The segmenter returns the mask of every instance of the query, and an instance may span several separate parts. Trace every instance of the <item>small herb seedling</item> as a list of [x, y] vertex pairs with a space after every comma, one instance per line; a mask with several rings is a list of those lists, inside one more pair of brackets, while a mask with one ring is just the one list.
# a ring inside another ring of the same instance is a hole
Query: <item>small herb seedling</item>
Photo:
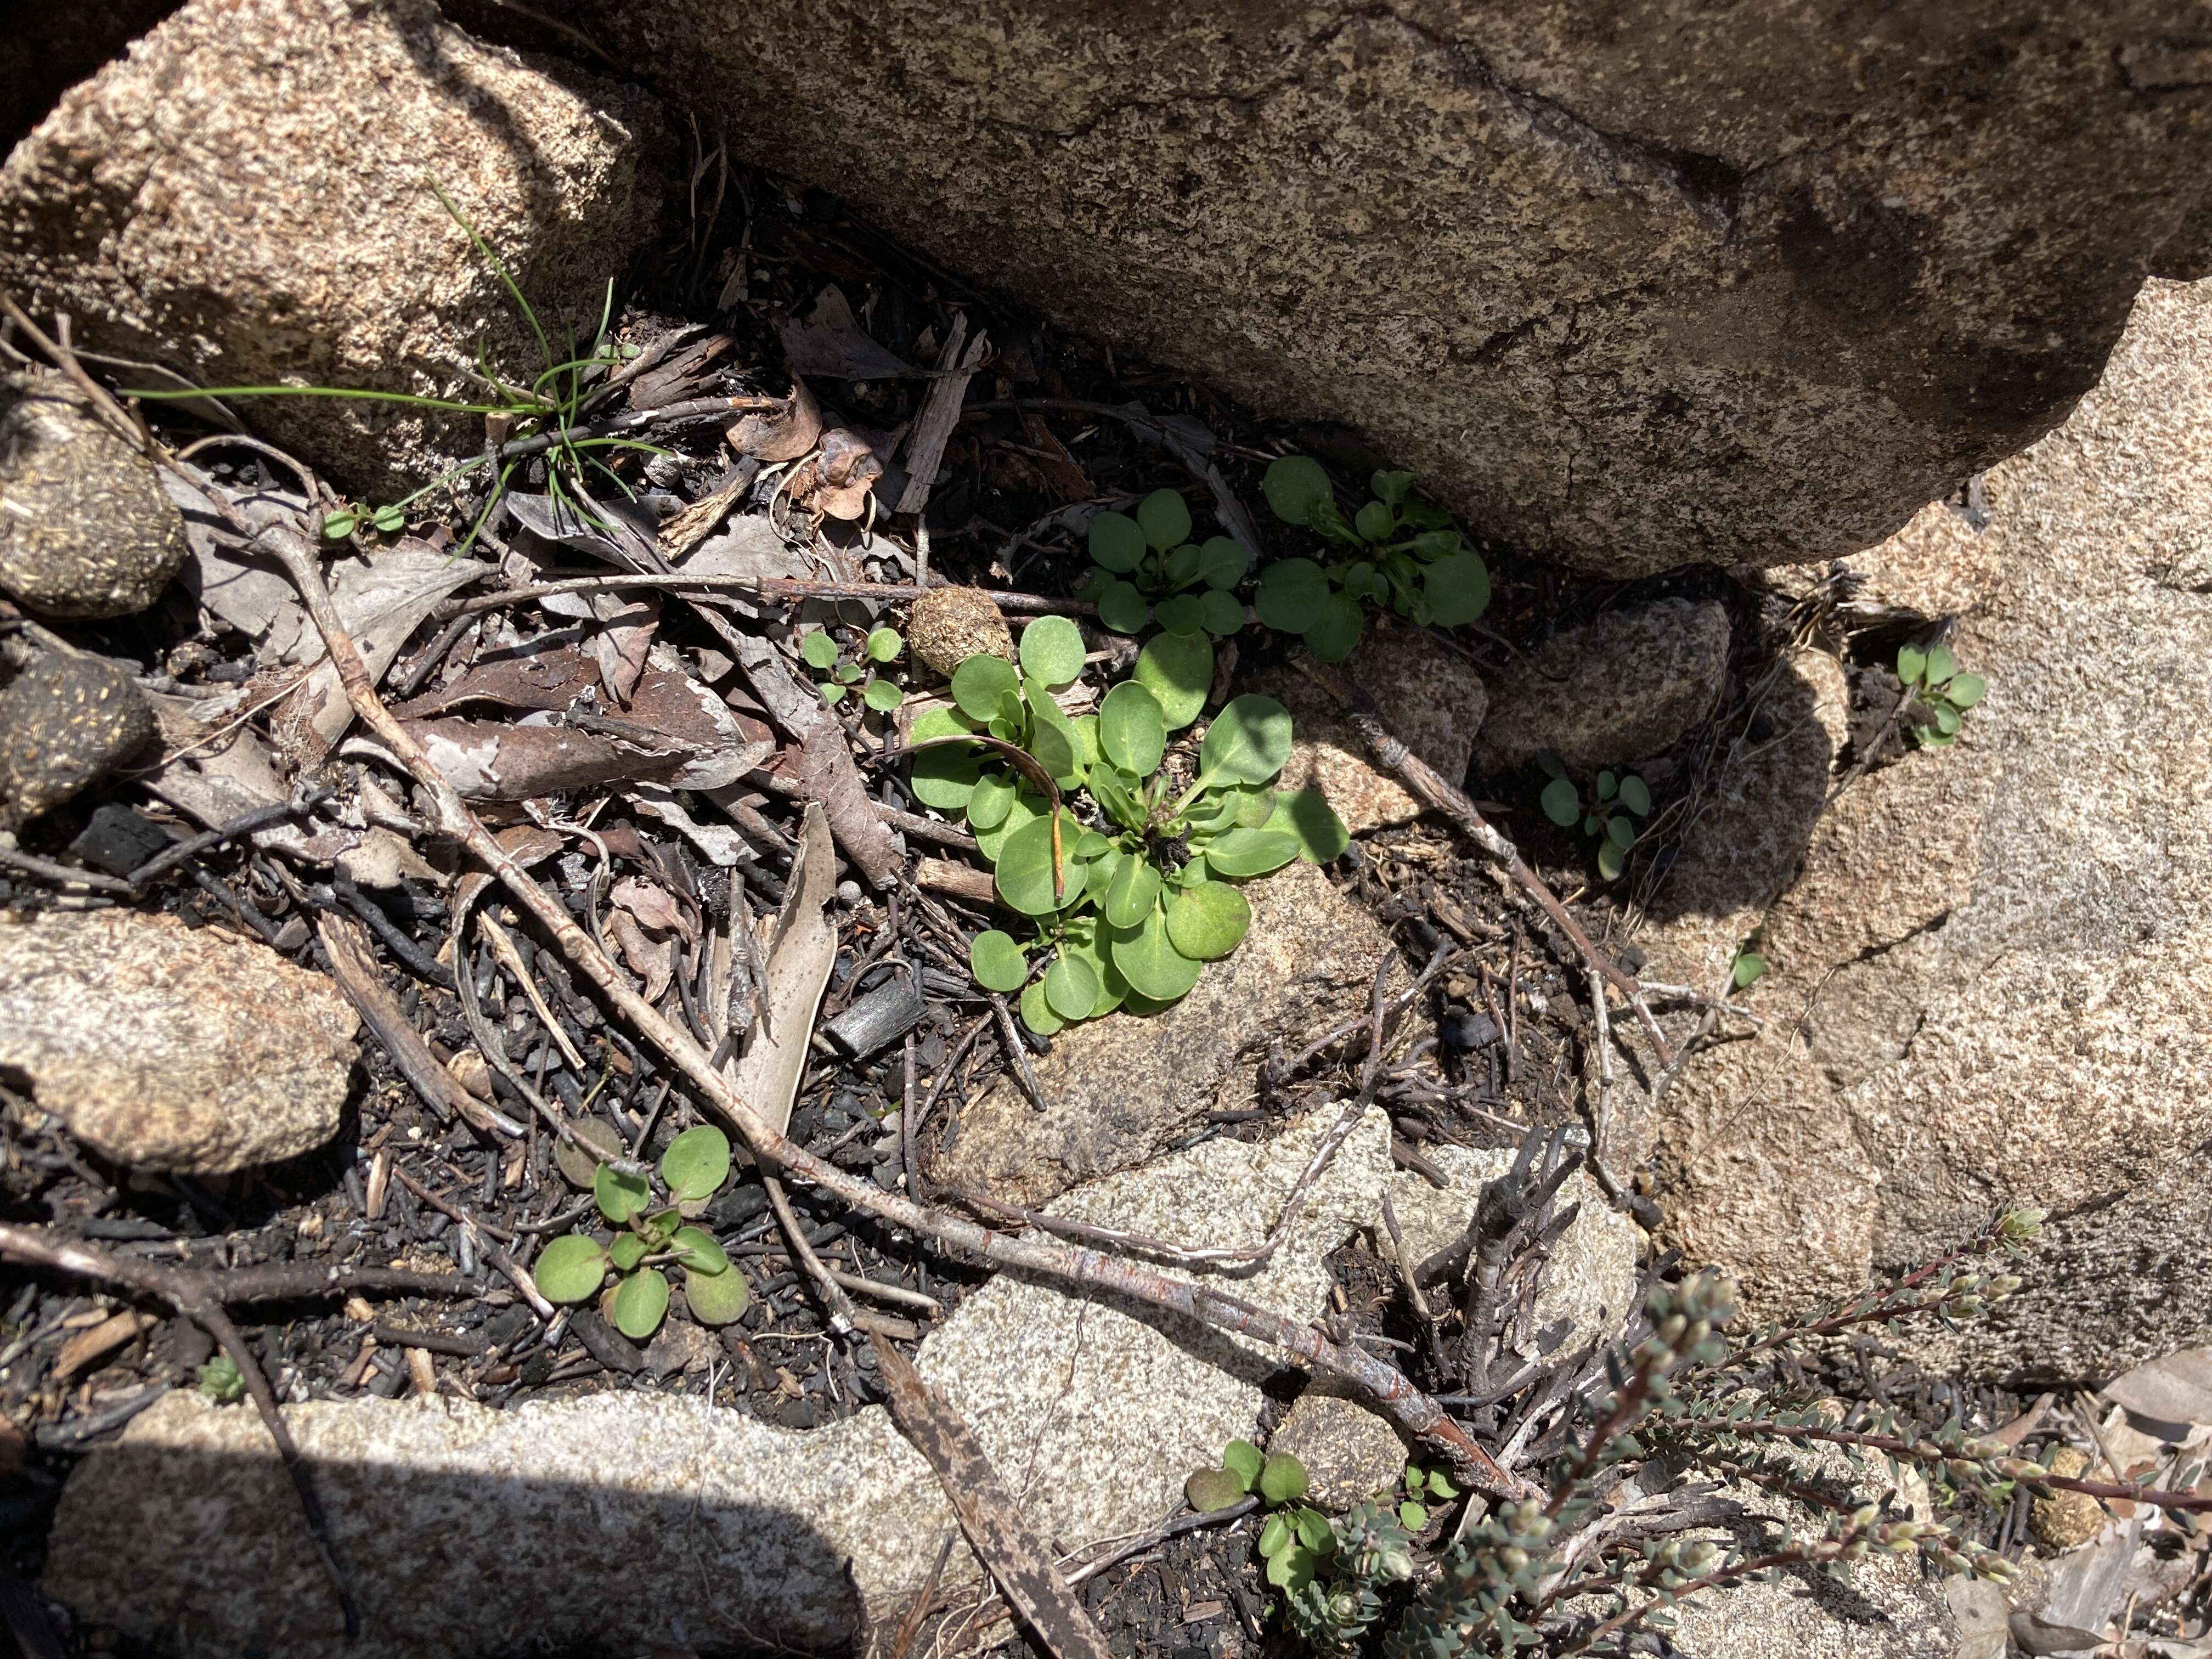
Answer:
[[1399, 1504], [1396, 1513], [1398, 1521], [1410, 1533], [1418, 1534], [1427, 1526], [1429, 1519], [1428, 1504], [1431, 1500], [1444, 1502], [1460, 1495], [1443, 1469], [1425, 1470], [1417, 1465], [1408, 1465], [1404, 1475], [1405, 1499]]
[[247, 1391], [241, 1370], [229, 1355], [219, 1353], [197, 1369], [199, 1390], [205, 1397], [220, 1405], [233, 1404], [242, 1399]]
[[1741, 990], [1747, 988], [1766, 973], [1768, 965], [1763, 956], [1747, 947], [1740, 951], [1734, 960], [1731, 970], [1731, 983], [1734, 989]]
[[1327, 1516], [1297, 1502], [1308, 1490], [1309, 1475], [1302, 1462], [1286, 1455], [1264, 1455], [1248, 1441], [1238, 1439], [1228, 1443], [1219, 1468], [1195, 1472], [1186, 1481], [1185, 1494], [1193, 1509], [1203, 1514], [1231, 1507], [1251, 1495], [1273, 1511], [1263, 1527], [1257, 1542], [1270, 1583], [1293, 1594], [1312, 1582], [1317, 1564], [1334, 1549], [1334, 1535]]
[[1635, 773], [1600, 772], [1587, 795], [1572, 782], [1560, 757], [1547, 751], [1538, 757], [1551, 779], [1540, 797], [1546, 816], [1564, 829], [1580, 823], [1585, 835], [1601, 838], [1597, 860], [1601, 876], [1609, 882], [1622, 874], [1626, 854], [1636, 842], [1638, 833], [1633, 819], [1648, 816], [1653, 808], [1648, 785]]
[[1132, 516], [1112, 511], [1097, 513], [1090, 522], [1088, 546], [1093, 563], [1078, 590], [1097, 604], [1100, 622], [1118, 633], [1134, 635], [1153, 620], [1172, 635], [1233, 635], [1243, 623], [1243, 607], [1231, 592], [1245, 575], [1250, 560], [1246, 550], [1227, 536], [1216, 536], [1200, 544], [1191, 543], [1192, 522], [1188, 507], [1179, 493], [1164, 488], [1144, 498]]
[[703, 1124], [682, 1132], [672, 1139], [659, 1161], [659, 1174], [669, 1201], [657, 1206], [650, 1175], [639, 1166], [617, 1160], [599, 1163], [592, 1182], [593, 1195], [603, 1218], [619, 1231], [610, 1242], [581, 1233], [568, 1234], [550, 1243], [532, 1268], [540, 1292], [551, 1303], [579, 1304], [599, 1294], [610, 1269], [617, 1281], [604, 1297], [604, 1312], [621, 1333], [636, 1341], [649, 1338], [665, 1319], [672, 1291], [661, 1267], [672, 1262], [683, 1268], [686, 1300], [693, 1316], [704, 1325], [727, 1325], [743, 1314], [750, 1297], [745, 1279], [710, 1233], [686, 1219], [701, 1211], [730, 1174], [732, 1149], [721, 1130]]
[[1980, 702], [1987, 692], [1986, 682], [1981, 675], [1960, 670], [1948, 645], [1939, 642], [1929, 648], [1910, 643], [1899, 650], [1895, 672], [1908, 696], [1903, 714], [1921, 745], [1927, 747], [1948, 746], [1955, 742], [1966, 711]]
[[1263, 479], [1263, 493], [1278, 517], [1349, 550], [1348, 557], [1327, 565], [1304, 556], [1277, 561], [1262, 571], [1254, 605], [1260, 622], [1279, 631], [1297, 634], [1318, 659], [1340, 662], [1356, 647], [1364, 630], [1363, 599], [1389, 606], [1418, 624], [1450, 627], [1476, 620], [1487, 609], [1489, 575], [1481, 555], [1466, 547], [1446, 511], [1413, 495], [1411, 472], [1377, 471], [1370, 480], [1374, 497], [1347, 519], [1338, 505], [1330, 480], [1319, 463], [1305, 456], [1283, 456], [1270, 465]]
[[828, 629], [817, 629], [805, 635], [799, 645], [802, 659], [822, 678], [818, 687], [826, 703], [836, 704], [855, 689], [867, 708], [887, 714], [902, 705], [905, 694], [896, 684], [872, 672], [875, 666], [895, 661], [905, 648], [902, 638], [893, 628], [878, 627], [869, 632], [856, 650], [847, 650]]

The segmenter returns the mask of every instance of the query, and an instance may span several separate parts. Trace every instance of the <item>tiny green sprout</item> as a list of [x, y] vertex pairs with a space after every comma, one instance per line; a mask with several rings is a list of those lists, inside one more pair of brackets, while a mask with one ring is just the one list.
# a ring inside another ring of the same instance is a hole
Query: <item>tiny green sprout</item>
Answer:
[[325, 515], [322, 522], [321, 532], [325, 538], [331, 540], [343, 540], [353, 534], [360, 521], [360, 514], [357, 510], [349, 508], [332, 512]]
[[1550, 777], [1539, 799], [1544, 812], [1554, 823], [1569, 830], [1579, 823], [1584, 835], [1599, 839], [1598, 864], [1601, 877], [1610, 882], [1623, 873], [1626, 853], [1635, 844], [1638, 834], [1633, 819], [1649, 816], [1654, 805], [1648, 786], [1638, 774], [1601, 770], [1587, 792], [1578, 788], [1569, 776], [1564, 763], [1557, 755], [1545, 750], [1537, 758]]
[[822, 678], [817, 685], [825, 703], [835, 706], [857, 689], [861, 702], [869, 709], [886, 715], [903, 704], [904, 692], [894, 681], [873, 674], [872, 667], [894, 662], [903, 650], [903, 639], [895, 629], [881, 626], [869, 632], [854, 652], [848, 653], [828, 629], [814, 629], [805, 635], [799, 644], [801, 659]]
[[1246, 574], [1250, 555], [1233, 538], [1218, 535], [1195, 544], [1188, 507], [1178, 492], [1165, 489], [1154, 491], [1137, 505], [1133, 516], [1108, 510], [1093, 514], [1087, 541], [1092, 564], [1078, 589], [1097, 604], [1101, 623], [1116, 632], [1134, 635], [1155, 620], [1166, 633], [1182, 637], [1234, 635], [1243, 624], [1244, 611], [1231, 592]]
[[242, 1399], [247, 1391], [240, 1368], [229, 1355], [220, 1353], [197, 1368], [199, 1392], [218, 1405], [233, 1404]]
[[1746, 950], [1738, 953], [1734, 961], [1731, 975], [1733, 988], [1740, 990], [1748, 988], [1766, 972], [1768, 964], [1763, 956], [1751, 950]]
[[618, 1231], [608, 1242], [579, 1232], [550, 1241], [532, 1268], [539, 1292], [550, 1302], [573, 1305], [599, 1297], [610, 1271], [617, 1276], [616, 1285], [604, 1298], [605, 1311], [618, 1330], [635, 1341], [649, 1338], [665, 1318], [672, 1294], [664, 1266], [681, 1267], [690, 1313], [702, 1324], [726, 1325], [742, 1316], [750, 1298], [745, 1279], [710, 1233], [690, 1221], [731, 1175], [732, 1151], [726, 1133], [709, 1124], [685, 1129], [672, 1139], [658, 1164], [659, 1184], [668, 1201], [657, 1200], [653, 1181], [638, 1166], [602, 1162], [591, 1183], [600, 1214]]
[[1895, 671], [1907, 697], [1899, 712], [1909, 723], [1917, 742], [1923, 747], [1947, 747], [1955, 742], [1966, 712], [1981, 702], [1987, 693], [1986, 681], [1978, 673], [1962, 671], [1948, 645], [1940, 642], [1929, 647], [1910, 643], [1899, 649]]
[[1449, 513], [1413, 495], [1413, 473], [1378, 470], [1370, 480], [1373, 496], [1348, 520], [1339, 506], [1327, 471], [1310, 457], [1293, 455], [1274, 460], [1262, 479], [1262, 492], [1277, 517], [1346, 550], [1342, 558], [1327, 564], [1303, 556], [1277, 561], [1262, 572], [1254, 602], [1258, 620], [1278, 631], [1297, 634], [1322, 661], [1340, 661], [1355, 648], [1364, 629], [1364, 600], [1388, 606], [1419, 625], [1455, 626], [1477, 620], [1488, 607], [1490, 575], [1480, 554], [1466, 546]]
[[[917, 799], [941, 811], [963, 811], [1006, 908], [1033, 920], [1049, 965], [1034, 978], [1030, 949], [999, 929], [978, 936], [969, 963], [980, 985], [1006, 995], [1020, 988], [1023, 1021], [1041, 1036], [1123, 1007], [1152, 1012], [1190, 992], [1206, 963], [1231, 953], [1248, 932], [1252, 910], [1238, 885], [1300, 859], [1325, 863], [1343, 853], [1350, 836], [1319, 792], [1272, 789], [1291, 752], [1291, 716], [1279, 702], [1251, 695], [1234, 699], [1214, 717], [1198, 747], [1194, 777], [1168, 768], [1170, 735], [1197, 717], [1205, 692], [1186, 701], [1176, 636], [1158, 635], [1139, 656], [1138, 678], [1113, 686], [1093, 714], [1073, 722], [1049, 694], [1054, 678], [1080, 672], [1079, 636], [1060, 617], [1031, 623], [1020, 644], [1024, 673], [994, 655], [970, 656], [952, 674], [953, 709], [933, 711], [914, 724], [913, 742], [941, 741], [915, 757], [911, 782]], [[1145, 663], [1156, 647], [1158, 682], [1166, 698], [1146, 683]], [[982, 754], [942, 739], [965, 736], [991, 740]], [[1060, 802], [1055, 815], [1040, 779], [1051, 778]]]

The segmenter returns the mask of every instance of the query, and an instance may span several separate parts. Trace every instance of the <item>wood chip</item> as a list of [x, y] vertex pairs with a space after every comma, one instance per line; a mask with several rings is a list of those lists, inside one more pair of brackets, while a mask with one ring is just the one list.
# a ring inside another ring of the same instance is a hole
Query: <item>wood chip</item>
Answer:
[[125, 1310], [106, 1317], [88, 1328], [82, 1329], [62, 1345], [50, 1378], [54, 1384], [64, 1383], [127, 1344], [143, 1330], [157, 1322], [135, 1310]]

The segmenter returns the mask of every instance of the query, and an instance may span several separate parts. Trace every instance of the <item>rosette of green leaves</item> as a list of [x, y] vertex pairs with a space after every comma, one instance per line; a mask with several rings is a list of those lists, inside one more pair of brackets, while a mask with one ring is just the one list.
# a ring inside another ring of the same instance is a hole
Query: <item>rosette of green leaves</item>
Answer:
[[1929, 648], [1910, 644], [1901, 648], [1897, 659], [1897, 676], [1912, 698], [1909, 715], [1917, 740], [1924, 747], [1948, 746], [1954, 743], [1966, 711], [1980, 702], [1986, 693], [1986, 681], [1979, 674], [1960, 670], [1948, 645], [1939, 643]]
[[1349, 518], [1342, 513], [1326, 471], [1309, 456], [1285, 456], [1272, 463], [1263, 478], [1262, 491], [1278, 517], [1347, 550], [1345, 557], [1326, 563], [1305, 556], [1277, 561], [1261, 572], [1254, 611], [1267, 627], [1300, 635], [1316, 657], [1333, 663], [1350, 655], [1364, 632], [1363, 600], [1390, 607], [1419, 625], [1455, 626], [1476, 620], [1487, 610], [1489, 573], [1480, 555], [1465, 545], [1448, 512], [1412, 495], [1412, 473], [1378, 470], [1370, 480], [1374, 496]]
[[1547, 750], [1537, 757], [1551, 779], [1541, 793], [1540, 803], [1548, 818], [1563, 828], [1571, 828], [1579, 823], [1585, 835], [1600, 838], [1597, 863], [1605, 880], [1617, 879], [1625, 867], [1625, 855], [1638, 837], [1634, 819], [1650, 815], [1653, 802], [1646, 782], [1637, 774], [1601, 770], [1587, 794], [1572, 782], [1560, 757]]
[[1233, 635], [1243, 623], [1243, 607], [1231, 592], [1245, 575], [1250, 561], [1247, 550], [1225, 535], [1194, 544], [1191, 514], [1180, 494], [1164, 488], [1144, 498], [1132, 516], [1111, 511], [1094, 514], [1089, 528], [1089, 550], [1093, 563], [1078, 590], [1097, 603], [1101, 623], [1120, 633], [1135, 635], [1155, 619], [1164, 631], [1176, 635]]
[[983, 747], [945, 740], [983, 735], [1026, 751], [1064, 793], [1079, 787], [1095, 751], [1095, 717], [1071, 720], [1051, 696], [1080, 677], [1086, 653], [1080, 631], [1067, 617], [1046, 615], [1030, 622], [1020, 636], [1018, 665], [984, 653], [970, 656], [958, 665], [951, 678], [952, 708], [931, 710], [915, 720], [908, 741], [915, 750], [909, 785], [917, 800], [942, 812], [962, 812], [989, 857], [1021, 823], [1042, 814], [1042, 797], [1016, 769]]
[[895, 661], [903, 650], [903, 638], [893, 629], [880, 626], [870, 631], [857, 649], [846, 649], [828, 629], [817, 629], [805, 635], [799, 644], [802, 659], [821, 677], [819, 689], [825, 702], [834, 705], [855, 690], [867, 708], [887, 714], [903, 702], [904, 692], [894, 682], [874, 674], [874, 666]]
[[1006, 906], [1036, 920], [1054, 960], [1042, 977], [1031, 981], [1030, 958], [1007, 933], [981, 935], [970, 966], [988, 988], [1022, 992], [1023, 1020], [1041, 1036], [1123, 1006], [1149, 1013], [1177, 1000], [1194, 987], [1205, 963], [1233, 951], [1249, 929], [1252, 912], [1237, 884], [1268, 873], [1300, 857], [1323, 862], [1342, 854], [1349, 834], [1318, 791], [1279, 792], [1270, 787], [1291, 753], [1291, 716], [1279, 702], [1253, 695], [1233, 699], [1212, 721], [1199, 750], [1197, 776], [1182, 786], [1163, 768], [1168, 735], [1181, 724], [1146, 684], [1134, 679], [1115, 686], [1100, 705], [1082, 787], [1097, 809], [1096, 828], [1062, 804], [1057, 854], [1047, 804], [1014, 793], [1009, 811], [1020, 817], [1013, 831], [983, 846]]
[[713, 1126], [697, 1126], [675, 1136], [659, 1160], [659, 1173], [666, 1200], [661, 1202], [647, 1172], [614, 1161], [599, 1164], [592, 1188], [601, 1216], [617, 1231], [609, 1241], [578, 1232], [550, 1242], [532, 1268], [539, 1291], [550, 1303], [578, 1304], [599, 1296], [611, 1270], [617, 1282], [604, 1297], [607, 1316], [625, 1336], [642, 1341], [657, 1331], [670, 1306], [671, 1287], [662, 1267], [672, 1264], [683, 1269], [686, 1302], [694, 1318], [705, 1325], [727, 1325], [743, 1314], [750, 1298], [745, 1279], [710, 1233], [690, 1221], [730, 1176], [732, 1151], [726, 1136]]

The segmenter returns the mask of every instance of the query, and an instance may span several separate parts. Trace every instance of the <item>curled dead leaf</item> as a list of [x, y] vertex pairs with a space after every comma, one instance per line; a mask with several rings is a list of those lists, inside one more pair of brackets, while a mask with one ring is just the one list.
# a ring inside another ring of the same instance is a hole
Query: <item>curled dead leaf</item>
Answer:
[[790, 398], [781, 410], [745, 415], [726, 430], [726, 441], [732, 451], [770, 465], [796, 460], [813, 449], [822, 436], [823, 422], [818, 405], [803, 381], [796, 381]]
[[866, 514], [872, 484], [884, 475], [884, 465], [866, 441], [847, 428], [833, 428], [822, 436], [820, 454], [800, 467], [793, 476], [789, 492], [795, 506], [844, 520], [856, 520]]

